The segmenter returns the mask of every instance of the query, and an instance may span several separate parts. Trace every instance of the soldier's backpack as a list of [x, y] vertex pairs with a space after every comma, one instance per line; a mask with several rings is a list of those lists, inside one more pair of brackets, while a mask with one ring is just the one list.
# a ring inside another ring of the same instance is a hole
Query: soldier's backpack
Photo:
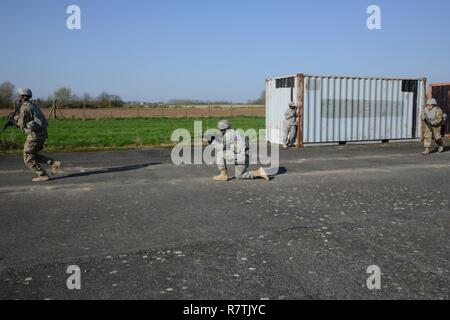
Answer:
[[48, 123], [47, 119], [40, 109], [40, 108], [33, 104], [32, 105], [31, 109], [33, 116], [33, 120], [27, 123], [27, 127], [30, 131], [34, 132], [39, 131], [48, 127]]

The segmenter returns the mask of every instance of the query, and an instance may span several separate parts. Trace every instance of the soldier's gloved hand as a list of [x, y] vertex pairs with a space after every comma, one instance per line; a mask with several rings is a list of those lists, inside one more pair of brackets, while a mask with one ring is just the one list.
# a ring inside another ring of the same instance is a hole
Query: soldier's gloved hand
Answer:
[[215, 140], [215, 136], [209, 135], [205, 135], [204, 138], [208, 143], [209, 144], [210, 144]]

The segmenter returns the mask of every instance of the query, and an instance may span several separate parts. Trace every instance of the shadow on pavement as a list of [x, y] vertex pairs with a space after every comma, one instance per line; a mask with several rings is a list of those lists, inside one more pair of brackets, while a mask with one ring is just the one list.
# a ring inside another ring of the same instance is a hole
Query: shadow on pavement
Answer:
[[107, 168], [99, 170], [91, 171], [76, 173], [64, 176], [63, 176], [58, 177], [50, 179], [53, 181], [57, 180], [74, 178], [81, 177], [86, 177], [88, 176], [104, 174], [116, 172], [124, 172], [137, 170], [156, 165], [160, 165], [162, 163], [148, 163], [146, 164], [132, 165], [120, 167]]

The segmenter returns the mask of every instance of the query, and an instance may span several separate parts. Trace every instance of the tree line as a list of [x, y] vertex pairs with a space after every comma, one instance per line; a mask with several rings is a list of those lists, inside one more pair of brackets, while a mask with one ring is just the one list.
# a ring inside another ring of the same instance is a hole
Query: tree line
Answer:
[[[125, 103], [120, 96], [103, 92], [96, 97], [92, 97], [88, 94], [84, 94], [83, 96], [79, 96], [73, 93], [71, 87], [61, 87], [46, 99], [34, 98], [34, 100], [41, 108], [51, 108], [56, 100], [59, 108], [110, 108], [108, 107], [117, 108], [128, 106], [136, 106], [143, 105], [152, 107], [170, 105], [180, 106], [193, 105], [206, 105], [210, 104], [215, 105], [226, 105], [232, 103], [229, 101], [211, 101], [184, 99], [173, 99], [166, 102], [150, 103], [133, 102]], [[6, 108], [11, 109], [16, 97], [16, 89], [15, 85], [8, 81], [7, 81], [0, 84], [0, 108]], [[252, 100], [248, 100], [246, 104], [265, 105], [265, 91], [263, 91], [258, 99]]]
[[[56, 90], [53, 95], [50, 96], [46, 99], [34, 98], [34, 100], [41, 108], [51, 108], [56, 100], [59, 108], [79, 108], [83, 107], [90, 108], [107, 108], [111, 107], [115, 108], [119, 107], [123, 107], [125, 103], [120, 96], [111, 94], [104, 92], [100, 93], [97, 97], [92, 97], [86, 93], [82, 96], [74, 95], [70, 87], [63, 87]], [[16, 89], [15, 85], [8, 81], [1, 83], [0, 86], [0, 108], [12, 108], [14, 101], [16, 98]]]

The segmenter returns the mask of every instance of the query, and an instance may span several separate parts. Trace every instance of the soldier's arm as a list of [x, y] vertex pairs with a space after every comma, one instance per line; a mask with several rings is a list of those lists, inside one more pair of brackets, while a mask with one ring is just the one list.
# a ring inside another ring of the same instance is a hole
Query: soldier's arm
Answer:
[[425, 113], [423, 110], [420, 115], [420, 118], [423, 123], [425, 120]]
[[236, 149], [236, 153], [239, 154], [245, 153], [245, 151], [247, 147], [245, 136], [244, 132], [238, 130], [236, 136], [236, 145], [235, 143]]
[[17, 124], [24, 132], [27, 128], [27, 123], [32, 120], [32, 115], [31, 108], [29, 103], [25, 103], [21, 105], [19, 116], [17, 120]]
[[285, 115], [286, 120], [288, 120], [294, 117], [294, 113], [290, 110], [289, 110], [287, 111], [286, 111], [284, 115]]

